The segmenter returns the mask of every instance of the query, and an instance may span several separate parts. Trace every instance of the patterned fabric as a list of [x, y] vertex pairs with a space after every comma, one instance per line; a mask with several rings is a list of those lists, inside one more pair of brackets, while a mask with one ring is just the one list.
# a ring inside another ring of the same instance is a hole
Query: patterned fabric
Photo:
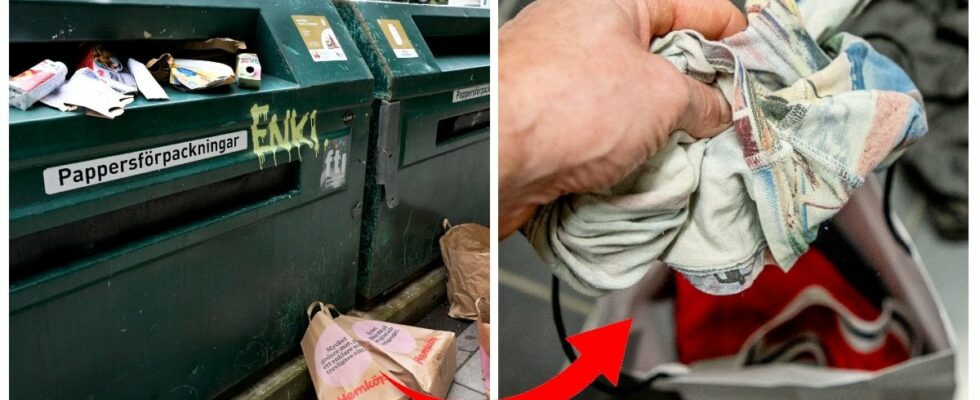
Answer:
[[945, 239], [967, 240], [969, 231], [968, 183], [969, 177], [969, 102], [968, 95], [969, 83], [968, 58], [968, 2], [964, 0], [876, 0], [854, 21], [847, 25], [850, 31], [867, 38], [881, 53], [890, 56], [908, 70], [923, 95], [929, 120], [930, 134], [905, 154], [900, 161], [904, 167], [905, 177], [913, 187], [925, 195], [928, 214], [939, 234]]
[[[733, 108], [733, 127], [712, 139], [695, 140], [683, 132], [674, 133], [667, 145], [623, 181], [602, 192], [565, 196], [541, 208], [523, 231], [555, 274], [580, 291], [596, 295], [633, 285], [656, 260], [662, 260], [685, 276], [699, 290], [718, 295], [737, 293], [749, 287], [767, 262], [788, 270], [816, 237], [821, 223], [834, 216], [869, 173], [893, 160], [928, 131], [920, 95], [906, 73], [859, 38], [845, 33], [828, 34], [848, 13], [861, 7], [859, 1], [801, 3], [804, 15], [792, 0], [758, 0], [747, 3], [749, 29], [719, 42], [710, 42], [694, 31], [676, 31], [654, 42], [650, 50], [667, 58], [684, 74], [721, 88]], [[828, 38], [818, 45], [811, 33]]]

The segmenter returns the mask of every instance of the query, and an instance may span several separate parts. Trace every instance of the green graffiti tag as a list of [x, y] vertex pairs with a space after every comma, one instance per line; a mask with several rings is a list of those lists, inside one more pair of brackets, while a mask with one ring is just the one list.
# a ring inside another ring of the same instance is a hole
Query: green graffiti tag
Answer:
[[[284, 117], [280, 120], [278, 114], [270, 114], [270, 106], [254, 104], [250, 110], [252, 118], [251, 132], [253, 151], [259, 160], [260, 168], [262, 168], [267, 154], [272, 153], [274, 164], [278, 165], [276, 154], [279, 150], [286, 151], [290, 161], [292, 160], [292, 150], [296, 149], [298, 158], [302, 160], [302, 147], [306, 146], [314, 151], [315, 156], [319, 156], [321, 144], [317, 135], [316, 124], [317, 111], [307, 112], [301, 115], [295, 110], [287, 110]], [[321, 145], [326, 149], [329, 139], [325, 139]]]

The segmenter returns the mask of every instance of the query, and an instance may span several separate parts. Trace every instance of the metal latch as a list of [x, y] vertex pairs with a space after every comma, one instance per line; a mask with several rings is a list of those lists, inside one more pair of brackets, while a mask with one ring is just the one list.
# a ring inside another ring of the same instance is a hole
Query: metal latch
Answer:
[[388, 208], [395, 208], [398, 204], [398, 194], [396, 181], [400, 154], [400, 102], [392, 102], [382, 101], [379, 110], [376, 174], [376, 180], [378, 184], [384, 187], [384, 195]]

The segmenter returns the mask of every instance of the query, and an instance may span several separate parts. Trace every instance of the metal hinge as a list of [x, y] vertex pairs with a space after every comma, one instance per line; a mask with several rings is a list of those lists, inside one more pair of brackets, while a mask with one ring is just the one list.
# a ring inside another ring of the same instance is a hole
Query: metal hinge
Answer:
[[376, 176], [377, 183], [384, 187], [384, 195], [388, 208], [394, 208], [398, 205], [397, 174], [400, 155], [400, 102], [392, 102], [382, 101], [379, 111]]

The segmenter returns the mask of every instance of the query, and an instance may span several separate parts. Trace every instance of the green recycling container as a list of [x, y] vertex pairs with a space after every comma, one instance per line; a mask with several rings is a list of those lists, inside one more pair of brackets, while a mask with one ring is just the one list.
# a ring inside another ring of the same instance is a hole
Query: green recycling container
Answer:
[[353, 308], [374, 85], [372, 74], [332, 4], [313, 0], [243, 0], [228, 2], [177, 0], [139, 1], [12, 1], [10, 5], [11, 76], [46, 58], [67, 63], [70, 77], [79, 60], [72, 55], [87, 43], [99, 43], [119, 56], [146, 61], [187, 41], [226, 37], [242, 40], [262, 64], [260, 89], [229, 87], [206, 92], [180, 92], [165, 84], [169, 101], [137, 99], [113, 120], [87, 116], [82, 111], [62, 112], [38, 103], [26, 111], [10, 108], [10, 382], [12, 399], [203, 399], [234, 392], [281, 360], [296, 356], [306, 324], [305, 308], [313, 300], [330, 301], [342, 309]]
[[334, 0], [335, 4], [375, 76], [376, 121], [372, 126], [358, 277], [359, 306], [369, 305], [413, 276], [425, 270], [440, 258], [438, 240], [443, 232], [442, 220], [447, 218], [452, 224], [470, 222], [489, 224], [490, 42], [490, 14], [487, 8], [460, 7], [368, 1]]

